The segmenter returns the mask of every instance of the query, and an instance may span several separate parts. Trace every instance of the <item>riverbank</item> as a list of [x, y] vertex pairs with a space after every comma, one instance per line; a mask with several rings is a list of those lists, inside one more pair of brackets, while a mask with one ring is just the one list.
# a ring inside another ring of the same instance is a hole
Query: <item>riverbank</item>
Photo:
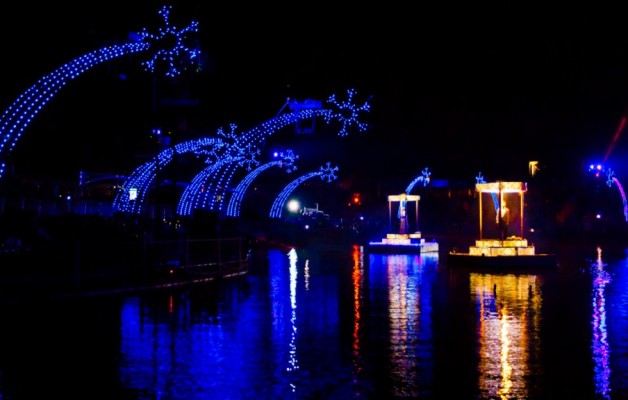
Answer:
[[203, 282], [247, 274], [250, 251], [250, 241], [244, 236], [196, 235], [175, 233], [163, 234], [154, 230], [144, 230], [122, 224], [114, 224], [101, 218], [89, 221], [71, 216], [54, 222], [60, 228], [56, 229], [50, 224], [46, 226], [45, 235], [20, 241], [20, 246], [0, 251], [0, 302], [41, 301], [53, 298], [82, 296], [133, 291]]

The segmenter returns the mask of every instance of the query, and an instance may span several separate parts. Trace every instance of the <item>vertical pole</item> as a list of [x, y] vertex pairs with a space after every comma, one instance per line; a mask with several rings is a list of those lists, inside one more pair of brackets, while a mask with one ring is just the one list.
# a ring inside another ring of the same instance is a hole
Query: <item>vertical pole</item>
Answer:
[[502, 216], [503, 211], [502, 209], [503, 201], [502, 184], [503, 183], [499, 182], [499, 207], [497, 213], [498, 211], [498, 221], [499, 237], [502, 242], [504, 239], [504, 228], [503, 226], [504, 222]]
[[479, 192], [478, 190], [479, 196], [479, 237], [481, 241], [483, 239], [482, 234], [483, 230], [482, 221], [482, 209], [483, 211], [482, 204], [482, 196], [483, 194], [481, 190]]
[[389, 216], [389, 232], [392, 232], [392, 214], [391, 201], [389, 198], [388, 202]]
[[524, 221], [524, 193], [525, 192], [521, 191], [520, 196], [520, 237], [523, 238], [524, 226], [523, 227]]
[[415, 209], [415, 231], [417, 232], [421, 231], [419, 229], [419, 204], [420, 196], [419, 196], [416, 201], [415, 204], [416, 204]]

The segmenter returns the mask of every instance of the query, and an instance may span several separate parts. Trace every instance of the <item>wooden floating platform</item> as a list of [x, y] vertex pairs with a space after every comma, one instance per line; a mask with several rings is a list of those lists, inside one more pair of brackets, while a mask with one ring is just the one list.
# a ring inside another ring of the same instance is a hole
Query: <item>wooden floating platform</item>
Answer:
[[423, 238], [422, 238], [420, 233], [414, 233], [410, 234], [387, 234], [387, 236], [380, 241], [370, 241], [367, 246], [368, 251], [372, 253], [391, 254], [409, 254], [432, 253], [439, 251], [439, 246], [437, 242], [427, 241]]
[[476, 240], [475, 246], [470, 246], [468, 253], [453, 251], [448, 252], [446, 263], [448, 267], [460, 268], [487, 269], [501, 271], [540, 269], [549, 269], [557, 267], [557, 258], [555, 254], [536, 254], [534, 246], [528, 244], [527, 239], [517, 238], [511, 238], [504, 240], [493, 239], [485, 240]]

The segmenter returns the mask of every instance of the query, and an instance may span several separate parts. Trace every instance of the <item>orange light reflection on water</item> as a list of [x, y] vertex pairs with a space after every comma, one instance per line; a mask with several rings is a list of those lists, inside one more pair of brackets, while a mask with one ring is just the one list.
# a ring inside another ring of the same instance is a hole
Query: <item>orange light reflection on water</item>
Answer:
[[531, 371], [530, 357], [538, 358], [535, 353], [539, 351], [538, 334], [540, 327], [540, 312], [542, 301], [540, 286], [535, 275], [503, 275], [470, 273], [470, 288], [477, 305], [478, 314], [479, 376], [478, 386], [482, 398], [498, 398], [505, 399], [529, 397], [529, 390], [526, 380]]
[[414, 396], [418, 393], [417, 380], [417, 370], [415, 366], [416, 352], [412, 342], [415, 336], [420, 330], [418, 325], [419, 315], [419, 300], [417, 276], [409, 272], [409, 268], [420, 267], [421, 261], [418, 255], [413, 256], [403, 255], [393, 255], [388, 257], [387, 268], [389, 304], [391, 360], [393, 367], [392, 373], [398, 382], [405, 382], [405, 386], [395, 387], [395, 396]]

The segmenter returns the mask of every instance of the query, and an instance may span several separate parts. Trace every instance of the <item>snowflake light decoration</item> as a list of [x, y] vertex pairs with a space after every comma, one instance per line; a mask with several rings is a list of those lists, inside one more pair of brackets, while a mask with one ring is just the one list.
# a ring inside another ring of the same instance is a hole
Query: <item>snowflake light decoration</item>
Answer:
[[172, 6], [163, 6], [158, 13], [163, 17], [164, 22], [164, 26], [158, 29], [157, 34], [149, 33], [146, 27], [138, 33], [141, 42], [149, 43], [152, 47], [156, 47], [157, 49], [152, 59], [143, 62], [142, 64], [150, 73], [155, 73], [157, 69], [165, 68], [165, 75], [169, 77], [176, 77], [191, 63], [199, 58], [200, 50], [191, 48], [185, 44], [188, 32], [198, 32], [198, 22], [193, 21], [186, 27], [179, 30], [174, 26], [170, 26], [169, 16]]
[[231, 157], [231, 158], [243, 156], [246, 152], [246, 146], [250, 146], [250, 143], [244, 144], [244, 147], [240, 146], [239, 143], [236, 132], [237, 128], [237, 125], [233, 123], [229, 125], [229, 131], [225, 131], [222, 127], [218, 128], [217, 132], [217, 136], [223, 139], [226, 145], [222, 148], [222, 152], [219, 157]]
[[246, 166], [247, 171], [251, 171], [252, 169], [251, 165], [258, 166], [260, 162], [255, 157], [260, 154], [260, 150], [251, 144], [247, 144], [244, 148], [238, 149], [239, 156], [241, 159], [237, 162], [239, 166]]
[[222, 127], [218, 128], [217, 133], [217, 135], [222, 137], [230, 141], [236, 142], [236, 133], [237, 125], [233, 123], [229, 125], [230, 130], [229, 132], [225, 132], [225, 131]]
[[322, 180], [324, 180], [329, 183], [338, 178], [334, 173], [339, 170], [337, 166], [332, 168], [330, 165], [330, 162], [327, 162], [325, 167], [321, 166], [320, 169], [320, 176]]
[[295, 162], [300, 156], [294, 154], [292, 149], [289, 149], [284, 152], [280, 152], [279, 157], [281, 158], [281, 162], [280, 167], [285, 168], [286, 172], [290, 173], [297, 170], [297, 165], [296, 167]]
[[411, 192], [418, 182], [422, 182], [424, 187], [427, 186], [430, 181], [430, 179], [431, 173], [427, 167], [423, 169], [422, 173], [409, 184], [406, 189], [405, 192], [407, 194], [411, 193]]
[[331, 105], [335, 106], [336, 110], [331, 110], [324, 116], [327, 123], [333, 119], [340, 121], [342, 125], [341, 129], [338, 133], [339, 136], [343, 137], [348, 135], [348, 128], [354, 126], [361, 132], [367, 129], [368, 124], [359, 121], [358, 118], [361, 112], [367, 112], [370, 110], [370, 106], [367, 101], [360, 107], [353, 103], [353, 98], [356, 93], [356, 89], [349, 89], [347, 92], [347, 100], [342, 102], [338, 102], [335, 95], [331, 95], [328, 100]]
[[[224, 142], [220, 139], [213, 139], [212, 146], [206, 147], [202, 146], [192, 147], [190, 146], [191, 150], [188, 150], [198, 158], [204, 158], [204, 164], [210, 164], [215, 163], [222, 155], [225, 151], [229, 144]], [[178, 153], [184, 153], [189, 151], [182, 150]], [[182, 144], [186, 144], [185, 142]]]
[[423, 181], [423, 185], [426, 186], [430, 181], [431, 172], [429, 171], [427, 167], [423, 169], [422, 173]]
[[615, 173], [612, 169], [608, 168], [607, 168], [606, 172], [607, 176], [607, 180], [606, 183], [608, 187], [611, 187], [614, 181]]

